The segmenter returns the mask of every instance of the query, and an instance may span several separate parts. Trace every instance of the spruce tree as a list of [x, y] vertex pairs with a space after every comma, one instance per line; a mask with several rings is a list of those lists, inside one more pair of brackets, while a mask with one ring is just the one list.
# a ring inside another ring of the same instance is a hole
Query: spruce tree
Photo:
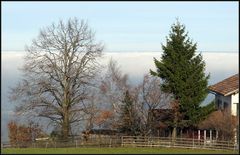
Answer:
[[135, 109], [133, 100], [128, 90], [125, 93], [124, 99], [123, 100], [123, 104], [121, 108], [120, 122], [120, 131], [129, 135], [138, 135], [139, 133], [139, 123], [136, 111]]
[[181, 116], [175, 115], [175, 119], [173, 121], [173, 136], [175, 139], [176, 133], [176, 128], [182, 126], [194, 127], [198, 122], [200, 118], [200, 113], [201, 109], [200, 104], [205, 98], [208, 92], [207, 91], [208, 80], [211, 75], [205, 75], [205, 62], [203, 61], [201, 53], [196, 54], [197, 44], [192, 42], [185, 31], [185, 26], [178, 21], [172, 25], [170, 33], [166, 40], [166, 45], [162, 45], [163, 53], [160, 61], [154, 58], [154, 62], [157, 69], [156, 72], [149, 70], [152, 75], [160, 77], [163, 81], [162, 80], [161, 88], [164, 92], [173, 94], [174, 102], [178, 104], [177, 113], [182, 115]]

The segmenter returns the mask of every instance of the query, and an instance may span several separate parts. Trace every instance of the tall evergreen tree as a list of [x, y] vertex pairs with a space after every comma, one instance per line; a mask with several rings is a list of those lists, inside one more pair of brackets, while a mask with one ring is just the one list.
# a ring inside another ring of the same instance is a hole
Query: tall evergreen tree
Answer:
[[[185, 26], [178, 21], [172, 25], [170, 33], [166, 40], [166, 45], [162, 45], [163, 50], [163, 54], [160, 61], [154, 58], [154, 62], [157, 69], [156, 73], [155, 71], [149, 70], [152, 75], [160, 77], [163, 81], [161, 88], [164, 92], [172, 93], [174, 97], [175, 108], [177, 109], [175, 117], [173, 121], [174, 126], [173, 135], [174, 139], [176, 135], [176, 128], [180, 126], [195, 126], [198, 122], [200, 118], [199, 110], [201, 109], [200, 104], [205, 98], [207, 94], [207, 90], [208, 80], [211, 75], [205, 75], [205, 63], [202, 58], [202, 54], [196, 54], [197, 44], [192, 42], [185, 31]], [[178, 117], [180, 113], [181, 117]]]

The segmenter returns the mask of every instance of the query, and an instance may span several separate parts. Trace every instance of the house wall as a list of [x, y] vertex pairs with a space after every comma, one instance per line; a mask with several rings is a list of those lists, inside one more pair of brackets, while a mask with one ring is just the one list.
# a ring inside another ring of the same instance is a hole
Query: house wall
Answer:
[[[239, 93], [235, 93], [237, 94], [228, 95], [230, 96], [225, 96], [218, 94], [215, 95], [215, 101], [217, 109], [224, 109], [224, 102], [228, 104], [228, 108], [232, 109], [231, 110], [231, 114], [235, 116], [237, 115], [237, 105], [234, 103], [239, 103]], [[220, 106], [218, 106], [219, 100], [220, 102]]]
[[237, 105], [234, 103], [239, 103], [239, 93], [235, 93], [237, 94], [233, 94], [231, 97], [231, 109], [232, 115], [236, 116], [237, 114]]
[[[231, 108], [231, 98], [232, 100], [231, 96], [225, 96], [218, 94], [216, 94], [215, 97], [215, 101], [217, 109], [223, 109], [224, 107], [224, 102], [227, 103], [229, 108]], [[220, 106], [218, 106], [218, 102], [220, 101]]]

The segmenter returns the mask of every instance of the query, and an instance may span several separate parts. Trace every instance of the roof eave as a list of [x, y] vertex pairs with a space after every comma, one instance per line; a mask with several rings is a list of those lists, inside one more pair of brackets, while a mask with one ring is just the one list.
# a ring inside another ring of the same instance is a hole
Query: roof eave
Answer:
[[225, 94], [224, 95], [224, 96], [228, 96], [234, 94], [234, 93], [238, 93], [239, 91], [239, 89], [236, 89], [236, 90], [229, 92]]
[[235, 93], [238, 93], [239, 91], [239, 89], [234, 90], [225, 94], [221, 93], [220, 92], [209, 89], [209, 92], [215, 95], [218, 94], [222, 95], [223, 96], [227, 96], [231, 95]]
[[225, 95], [216, 91], [212, 90], [209, 89], [209, 92], [215, 95], [218, 94], [223, 95]]

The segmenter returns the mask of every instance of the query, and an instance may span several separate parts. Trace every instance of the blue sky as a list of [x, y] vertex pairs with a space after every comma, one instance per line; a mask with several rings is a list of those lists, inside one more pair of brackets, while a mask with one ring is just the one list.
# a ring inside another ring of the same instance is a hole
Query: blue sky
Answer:
[[96, 33], [96, 39], [104, 43], [107, 52], [112, 51], [117, 52], [130, 51], [161, 51], [161, 43], [165, 43], [166, 37], [169, 33], [170, 27], [175, 21], [177, 17], [185, 25], [190, 37], [193, 41], [198, 43], [198, 51], [223, 51], [238, 52], [238, 43], [239, 37], [238, 26], [238, 2], [2, 2], [2, 51], [24, 50], [24, 46], [30, 44], [32, 39], [38, 35], [40, 29], [49, 25], [53, 22], [57, 22], [61, 19], [66, 20], [71, 17], [76, 17], [80, 19], [88, 20], [89, 25]]

